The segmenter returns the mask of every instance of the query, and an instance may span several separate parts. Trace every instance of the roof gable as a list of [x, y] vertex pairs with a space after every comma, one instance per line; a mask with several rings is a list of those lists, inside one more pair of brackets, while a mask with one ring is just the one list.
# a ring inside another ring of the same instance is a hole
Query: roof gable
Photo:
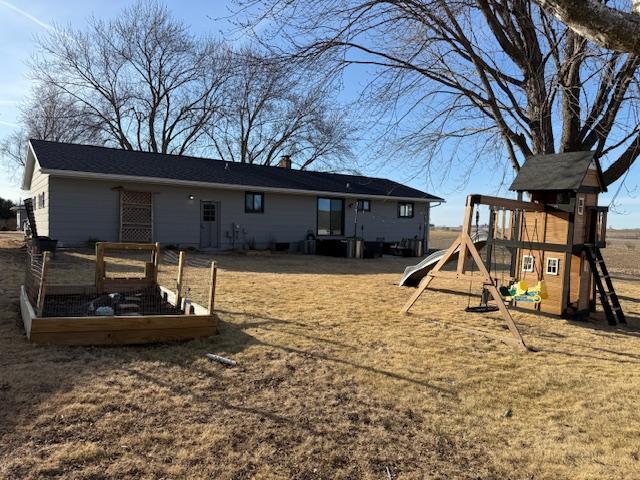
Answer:
[[546, 191], [551, 190], [558, 191], [565, 190], [576, 191], [581, 188], [590, 168], [595, 168], [600, 191], [606, 191], [598, 159], [594, 158], [595, 152], [584, 151], [582, 152], [569, 152], [557, 154], [535, 155], [527, 158], [510, 187], [510, 190], [521, 191]]
[[103, 147], [31, 140], [31, 148], [34, 152], [42, 169], [51, 175], [73, 172], [94, 178], [98, 175], [106, 177], [126, 177], [173, 180], [177, 183], [192, 182], [213, 184], [220, 187], [243, 186], [249, 187], [368, 196], [379, 196], [423, 199], [429, 201], [443, 201], [443, 199], [393, 181], [380, 178], [288, 169], [277, 167], [236, 163], [203, 158], [123, 150]]
[[22, 190], [30, 190], [34, 174], [37, 168], [39, 168], [38, 162], [32, 147], [30, 144], [27, 150], [27, 157], [25, 160], [25, 165], [23, 171], [21, 187]]

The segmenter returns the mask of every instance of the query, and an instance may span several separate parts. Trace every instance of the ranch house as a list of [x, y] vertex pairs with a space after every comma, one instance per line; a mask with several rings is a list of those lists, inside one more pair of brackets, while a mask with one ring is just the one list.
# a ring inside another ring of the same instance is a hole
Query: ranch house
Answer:
[[214, 249], [261, 248], [299, 249], [304, 240], [344, 239], [355, 235], [367, 241], [392, 243], [415, 238], [427, 248], [430, 205], [443, 199], [387, 179], [292, 169], [289, 157], [283, 157], [278, 166], [249, 165], [202, 158], [122, 150], [103, 147], [30, 140], [22, 188], [30, 191], [38, 234], [58, 240], [58, 246], [79, 246], [91, 241], [157, 242], [165, 245]]

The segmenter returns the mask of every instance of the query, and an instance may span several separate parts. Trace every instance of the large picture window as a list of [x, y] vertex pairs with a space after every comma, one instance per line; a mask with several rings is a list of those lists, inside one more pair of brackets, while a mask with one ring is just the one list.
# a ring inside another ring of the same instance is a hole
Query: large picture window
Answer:
[[256, 192], [245, 192], [245, 213], [264, 213], [264, 194]]
[[317, 231], [319, 236], [339, 236], [343, 235], [344, 211], [344, 200], [340, 199], [318, 198], [317, 225]]

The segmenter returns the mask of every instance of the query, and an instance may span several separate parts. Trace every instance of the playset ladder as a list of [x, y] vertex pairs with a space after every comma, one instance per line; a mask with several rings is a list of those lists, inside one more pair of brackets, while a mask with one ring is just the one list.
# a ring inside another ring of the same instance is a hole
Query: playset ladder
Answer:
[[608, 321], [609, 325], [615, 325], [618, 323], [626, 324], [626, 319], [617, 295], [600, 249], [596, 245], [585, 245], [586, 256], [589, 263], [603, 308]]

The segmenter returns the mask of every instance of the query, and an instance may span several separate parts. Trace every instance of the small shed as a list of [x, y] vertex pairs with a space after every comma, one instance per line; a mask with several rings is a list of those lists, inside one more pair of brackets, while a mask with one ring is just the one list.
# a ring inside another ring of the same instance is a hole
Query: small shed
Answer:
[[[545, 280], [549, 296], [536, 305], [517, 305], [526, 308], [535, 308], [547, 313], [571, 317], [595, 310], [596, 283], [600, 282], [603, 288], [601, 294], [615, 295], [612, 285], [605, 289], [604, 284], [611, 284], [599, 249], [606, 247], [606, 219], [608, 207], [598, 207], [598, 195], [606, 190], [600, 166], [594, 152], [570, 152], [557, 154], [536, 155], [527, 159], [509, 189], [528, 194], [533, 202], [545, 205], [545, 212], [525, 211], [520, 226], [520, 238], [527, 246], [518, 248], [514, 274], [519, 278]], [[616, 306], [609, 304], [612, 314]], [[594, 280], [594, 272], [600, 278]]]
[[15, 212], [16, 217], [15, 218], [16, 222], [15, 225], [15, 229], [19, 231], [26, 231], [28, 224], [28, 220], [25, 206], [23, 204], [19, 204], [10, 208], [11, 212]]

